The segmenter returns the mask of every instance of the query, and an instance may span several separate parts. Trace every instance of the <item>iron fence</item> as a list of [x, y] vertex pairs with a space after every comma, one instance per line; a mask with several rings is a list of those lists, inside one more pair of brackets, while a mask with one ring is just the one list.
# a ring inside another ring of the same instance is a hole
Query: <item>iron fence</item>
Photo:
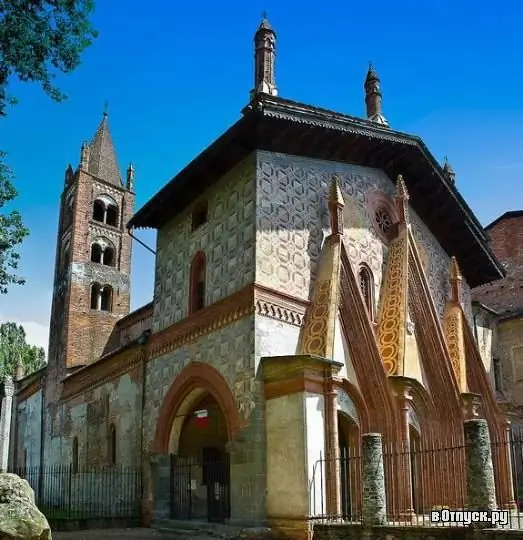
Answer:
[[171, 518], [182, 520], [205, 520], [211, 522], [222, 522], [230, 517], [230, 470], [229, 455], [221, 452], [212, 453], [208, 451], [200, 458], [187, 458], [171, 455]]
[[[400, 445], [383, 445], [383, 461], [386, 502], [386, 520], [389, 525], [435, 526], [433, 512], [453, 511], [458, 512], [468, 510], [466, 459], [466, 445], [450, 442], [428, 447], [414, 442], [407, 449]], [[340, 448], [340, 457], [333, 460], [321, 456], [314, 465], [309, 482], [309, 519], [320, 522], [338, 521], [357, 524], [362, 522], [362, 483], [363, 461], [360, 447]], [[506, 522], [500, 522], [498, 526], [514, 529], [523, 529], [523, 434], [518, 434], [505, 441], [496, 441], [491, 443], [495, 483], [497, 509], [505, 511], [503, 518]], [[329, 507], [326, 477], [329, 473], [337, 478], [335, 489], [338, 494], [338, 503], [335, 511]], [[455, 526], [469, 525], [459, 513], [444, 525]], [[500, 456], [511, 457], [506, 462], [509, 470], [502, 474], [499, 470]]]
[[51, 466], [14, 468], [12, 472], [27, 480], [35, 492], [36, 504], [49, 520], [126, 519], [124, 520], [141, 519], [142, 475], [139, 469], [118, 466], [96, 467], [74, 467], [70, 465]]

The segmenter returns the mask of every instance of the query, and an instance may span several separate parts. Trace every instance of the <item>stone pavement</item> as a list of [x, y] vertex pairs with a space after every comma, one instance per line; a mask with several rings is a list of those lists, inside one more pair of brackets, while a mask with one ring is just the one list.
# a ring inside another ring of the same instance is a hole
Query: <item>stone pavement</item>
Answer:
[[165, 533], [161, 533], [151, 529], [143, 528], [133, 529], [116, 529], [90, 530], [70, 532], [52, 532], [53, 540], [116, 540], [117, 538], [123, 540], [156, 540], [173, 538], [174, 534]]

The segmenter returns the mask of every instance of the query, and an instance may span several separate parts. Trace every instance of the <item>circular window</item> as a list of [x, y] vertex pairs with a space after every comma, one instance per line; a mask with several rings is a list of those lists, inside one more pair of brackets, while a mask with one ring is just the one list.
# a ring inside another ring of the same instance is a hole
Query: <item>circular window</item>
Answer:
[[393, 226], [398, 220], [398, 214], [396, 206], [394, 202], [386, 193], [377, 190], [368, 194], [369, 208], [369, 217], [374, 229], [384, 243], [388, 244], [391, 240], [390, 236], [392, 232]]
[[393, 222], [391, 216], [384, 208], [380, 207], [375, 211], [375, 218], [376, 224], [379, 229], [383, 234], [388, 235], [392, 226]]

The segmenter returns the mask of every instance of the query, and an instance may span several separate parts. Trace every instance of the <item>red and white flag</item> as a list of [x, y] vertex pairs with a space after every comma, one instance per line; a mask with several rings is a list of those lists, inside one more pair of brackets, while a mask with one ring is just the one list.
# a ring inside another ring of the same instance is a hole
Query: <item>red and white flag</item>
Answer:
[[200, 411], [195, 411], [196, 421], [197, 426], [202, 427], [207, 427], [209, 423], [209, 421], [208, 410], [198, 410]]

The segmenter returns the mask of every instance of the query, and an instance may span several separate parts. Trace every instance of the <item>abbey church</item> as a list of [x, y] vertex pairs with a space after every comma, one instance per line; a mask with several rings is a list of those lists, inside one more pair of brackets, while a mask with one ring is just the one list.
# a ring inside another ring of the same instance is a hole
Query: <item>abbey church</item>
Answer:
[[[450, 163], [440, 165], [420, 138], [394, 130], [385, 117], [379, 76], [371, 65], [364, 81], [366, 118], [350, 116], [285, 99], [278, 94], [275, 75], [276, 34], [264, 18], [255, 35], [255, 79], [250, 98], [239, 119], [137, 211], [135, 207], [135, 172], [132, 166], [121, 176], [105, 113], [92, 141], [81, 146], [79, 166], [66, 169], [60, 204], [48, 366], [16, 383], [11, 454], [13, 466], [24, 467], [70, 463], [74, 469], [118, 465], [139, 468], [143, 473], [141, 512], [145, 523], [168, 519], [197, 519], [270, 526], [301, 539], [312, 514], [358, 513], [358, 480], [348, 483], [333, 464], [348, 449], [358, 448], [365, 433], [380, 433], [385, 444], [433, 446], [445, 441], [463, 445], [463, 420], [478, 417], [487, 419], [491, 438], [506, 442], [510, 429], [506, 395], [497, 391], [492, 348], [481, 346], [477, 336], [492, 336], [492, 324], [487, 322], [488, 301], [473, 302], [471, 290], [481, 290], [505, 278], [506, 271], [492, 251], [489, 237], [459, 193]], [[453, 471], [451, 480], [440, 471], [416, 470], [398, 464], [386, 487], [394, 502], [393, 514], [423, 513], [450, 500], [453, 491], [464, 489], [466, 467]], [[130, 313], [131, 250], [134, 233], [146, 227], [157, 231], [154, 296], [152, 302]], [[510, 456], [493, 449], [497, 504], [508, 509], [515, 506]], [[325, 460], [326, 507], [316, 511], [310, 494], [323, 456]]]

